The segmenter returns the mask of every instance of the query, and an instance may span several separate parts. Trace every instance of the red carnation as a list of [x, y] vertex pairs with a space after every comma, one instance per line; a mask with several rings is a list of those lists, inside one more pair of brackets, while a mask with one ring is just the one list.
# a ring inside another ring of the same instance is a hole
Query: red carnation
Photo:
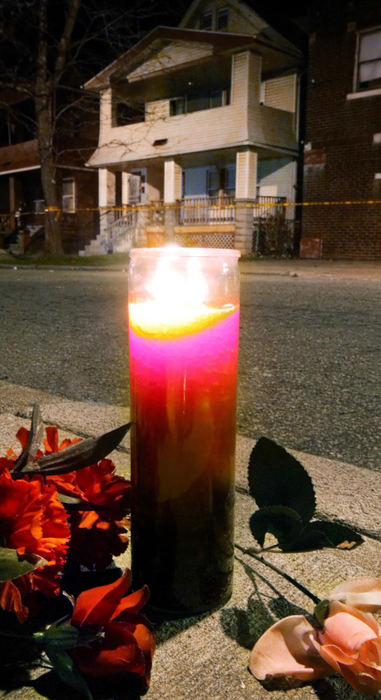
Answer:
[[139, 590], [126, 596], [130, 583], [130, 573], [128, 569], [121, 577], [111, 584], [87, 590], [80, 594], [76, 602], [72, 617], [71, 624], [77, 627], [89, 626], [99, 628], [100, 634], [95, 641], [71, 650], [71, 654], [84, 675], [93, 678], [107, 677], [120, 680], [133, 674], [141, 680], [144, 686], [148, 687], [155, 644], [153, 632], [149, 621], [139, 612], [148, 600], [149, 592], [146, 586]]
[[59, 575], [65, 562], [70, 535], [65, 508], [58, 500], [55, 488], [44, 484], [42, 478], [37, 476], [30, 480], [25, 479], [13, 480], [10, 471], [5, 468], [0, 475], [0, 546], [16, 550], [19, 556], [34, 554], [44, 558], [47, 563], [42, 567], [12, 580], [0, 583], [0, 606], [6, 610], [13, 611], [22, 623], [28, 616], [28, 598], [31, 593], [39, 591], [49, 596], [57, 595], [59, 591]]
[[[115, 474], [115, 466], [111, 459], [103, 459], [98, 462], [77, 471], [46, 477], [46, 481], [55, 487], [60, 494], [77, 497], [96, 506], [100, 506], [100, 510], [76, 511], [71, 514], [71, 539], [70, 550], [72, 555], [82, 564], [91, 569], [102, 570], [111, 564], [113, 556], [118, 556], [126, 550], [128, 544], [127, 529], [130, 521], [125, 517], [130, 511], [130, 482]], [[44, 440], [45, 455], [60, 451], [81, 440], [80, 438], [66, 439], [59, 443], [58, 430], [54, 425], [45, 428], [46, 436]], [[24, 449], [30, 432], [25, 428], [20, 428], [16, 436]], [[43, 454], [40, 450], [36, 455], [36, 459]]]
[[[131, 485], [129, 481], [115, 474], [115, 466], [111, 459], [103, 459], [97, 463], [70, 473], [49, 477], [47, 481], [54, 484], [59, 493], [79, 497], [83, 500], [100, 507], [100, 510], [78, 511], [73, 513], [71, 519], [71, 554], [82, 564], [91, 569], [102, 570], [111, 564], [113, 556], [117, 556], [124, 552], [128, 544], [126, 529], [129, 525], [129, 520], [125, 518], [130, 509], [130, 493]], [[57, 428], [51, 427], [46, 429], [47, 438], [44, 442], [46, 453], [57, 451], [66, 448], [71, 441], [65, 441], [59, 445]]]

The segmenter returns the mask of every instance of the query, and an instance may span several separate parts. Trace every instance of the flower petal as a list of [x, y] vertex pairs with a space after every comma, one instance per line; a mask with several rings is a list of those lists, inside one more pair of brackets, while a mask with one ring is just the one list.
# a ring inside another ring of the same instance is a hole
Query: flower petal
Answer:
[[350, 654], [359, 650], [362, 644], [370, 640], [376, 639], [381, 630], [373, 615], [366, 613], [362, 613], [355, 608], [343, 604], [339, 602], [334, 601], [329, 604], [329, 614], [325, 621], [323, 633], [319, 633], [319, 642], [324, 645], [334, 644], [340, 647], [346, 654]]
[[381, 577], [377, 578], [363, 578], [350, 580], [341, 584], [334, 589], [328, 597], [329, 601], [340, 601], [361, 610], [369, 612], [376, 612], [381, 609]]
[[78, 596], [72, 616], [72, 624], [80, 626], [85, 625], [89, 625], [102, 626], [108, 623], [121, 598], [127, 591], [130, 585], [131, 575], [128, 569], [124, 574], [113, 583], [84, 591]]
[[312, 640], [316, 637], [317, 633], [303, 615], [293, 615], [285, 618], [277, 622], [268, 629], [257, 642], [250, 654], [249, 667], [253, 674], [260, 680], [287, 676], [301, 680], [312, 680], [332, 673], [331, 668], [321, 659], [314, 646]]
[[139, 612], [141, 608], [145, 605], [151, 595], [148, 588], [145, 584], [141, 589], [121, 599], [110, 619], [114, 621], [117, 617], [119, 622], [120, 621], [128, 618], [131, 614]]

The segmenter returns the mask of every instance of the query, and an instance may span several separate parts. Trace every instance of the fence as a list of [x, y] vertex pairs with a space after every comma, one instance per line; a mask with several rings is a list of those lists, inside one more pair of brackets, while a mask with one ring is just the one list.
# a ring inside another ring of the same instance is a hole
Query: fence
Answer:
[[234, 197], [223, 196], [219, 197], [206, 197], [187, 197], [179, 204], [177, 214], [177, 221], [179, 225], [201, 225], [217, 223], [229, 223], [235, 221], [235, 202]]

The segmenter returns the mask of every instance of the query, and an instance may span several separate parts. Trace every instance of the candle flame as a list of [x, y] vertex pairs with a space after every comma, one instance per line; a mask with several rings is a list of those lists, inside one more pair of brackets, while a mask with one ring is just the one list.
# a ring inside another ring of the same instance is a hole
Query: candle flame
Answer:
[[195, 259], [188, 260], [187, 270], [185, 275], [175, 269], [176, 251], [176, 246], [168, 247], [169, 255], [158, 259], [157, 269], [151, 282], [148, 286], [148, 291], [151, 297], [155, 302], [168, 308], [177, 308], [191, 305], [191, 306], [205, 303], [208, 293], [208, 287], [205, 278], [202, 273], [199, 260]]

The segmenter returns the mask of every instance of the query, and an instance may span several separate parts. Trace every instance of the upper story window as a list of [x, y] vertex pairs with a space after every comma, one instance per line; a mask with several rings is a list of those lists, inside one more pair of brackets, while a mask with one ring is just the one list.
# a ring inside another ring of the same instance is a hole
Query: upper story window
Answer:
[[75, 182], [74, 178], [65, 178], [62, 182], [62, 211], [71, 213], [75, 212]]
[[191, 93], [184, 96], [170, 99], [170, 116], [180, 115], [217, 107], [223, 106], [228, 104], [228, 90], [213, 90], [213, 91], [202, 93]]
[[201, 15], [200, 20], [200, 29], [203, 30], [212, 30], [213, 16], [211, 12], [209, 12]]
[[187, 101], [185, 96], [181, 97], [172, 98], [170, 101], [170, 116], [173, 116], [182, 114], [186, 113], [187, 109]]
[[221, 8], [213, 12], [209, 12], [205, 13], [200, 16], [200, 30], [210, 30], [221, 31], [227, 28], [228, 24], [228, 15], [229, 13], [228, 8]]
[[223, 8], [218, 10], [217, 9], [216, 24], [216, 30], [219, 31], [226, 29], [228, 24], [228, 10], [227, 8]]
[[358, 60], [357, 73], [357, 90], [369, 90], [376, 89], [381, 87], [381, 28], [379, 29], [359, 34]]

